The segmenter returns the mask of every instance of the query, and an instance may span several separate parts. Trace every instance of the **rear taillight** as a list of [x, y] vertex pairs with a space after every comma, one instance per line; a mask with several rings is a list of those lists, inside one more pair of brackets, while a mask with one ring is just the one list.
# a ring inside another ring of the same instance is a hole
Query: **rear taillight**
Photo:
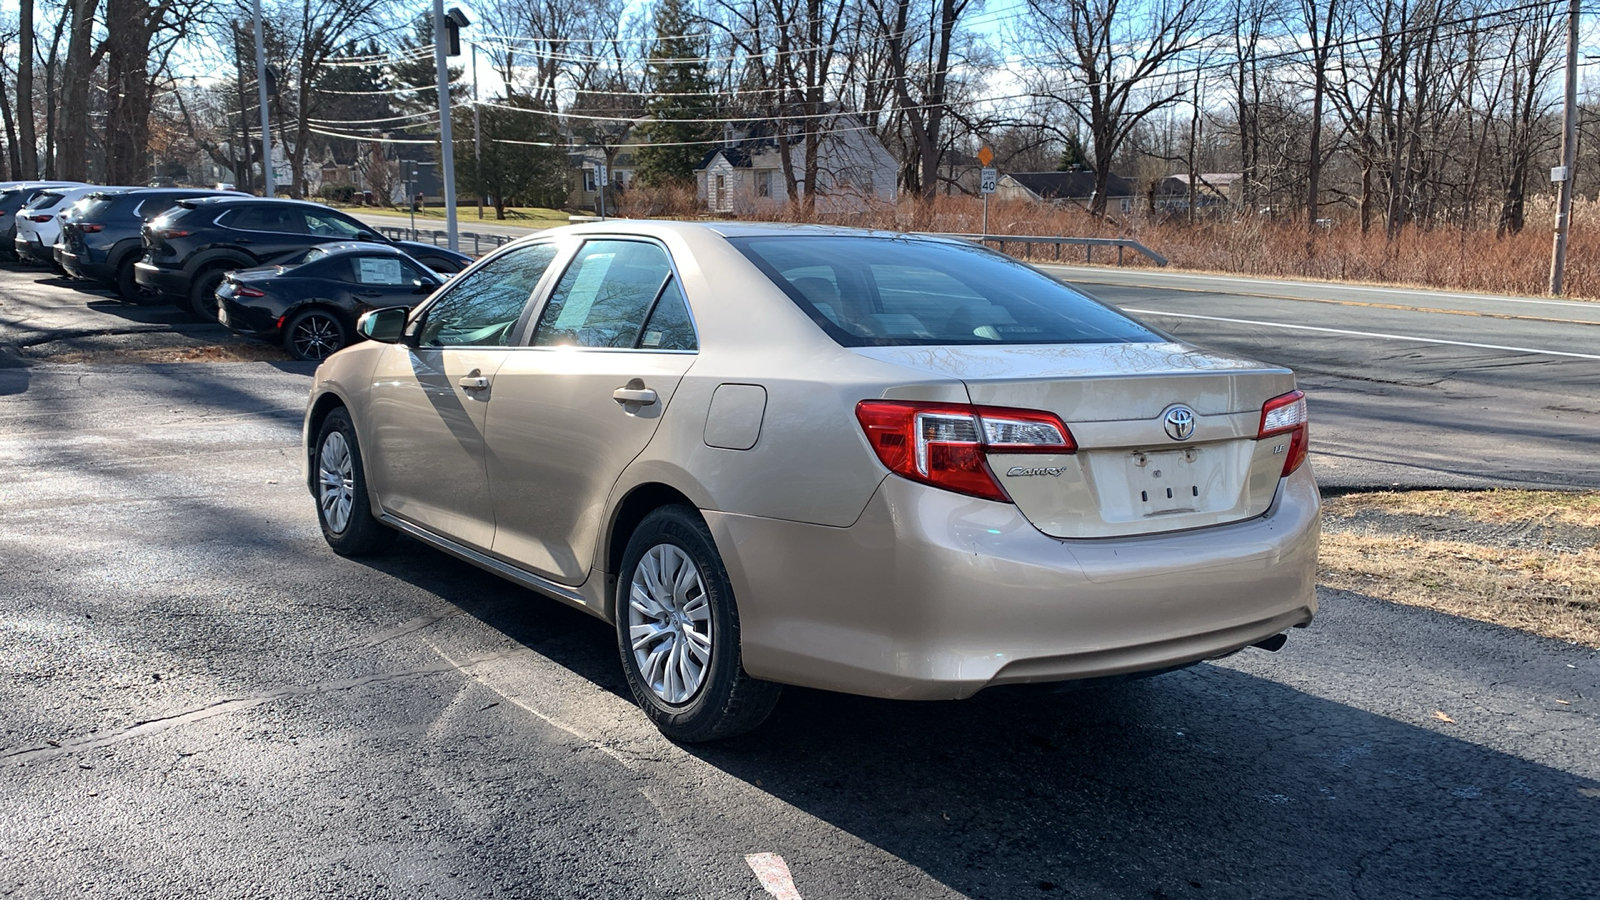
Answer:
[[49, 221], [54, 217], [50, 214], [37, 214], [27, 216], [27, 220], [37, 223], [44, 223]]
[[187, 230], [171, 227], [158, 227], [150, 229], [152, 234], [164, 239], [167, 239], [190, 236], [191, 232]]
[[81, 233], [98, 233], [103, 231], [104, 226], [101, 224], [85, 224], [81, 223], [76, 226]]
[[1285, 459], [1281, 474], [1284, 478], [1294, 472], [1305, 461], [1308, 451], [1308, 411], [1304, 393], [1298, 390], [1268, 400], [1263, 406], [1257, 440], [1279, 435], [1289, 435]]
[[262, 297], [266, 296], [264, 291], [244, 285], [235, 283], [235, 295], [247, 297]]
[[1010, 503], [1010, 499], [990, 470], [984, 457], [990, 453], [1073, 453], [1076, 448], [1072, 436], [1058, 416], [1048, 412], [954, 404], [871, 400], [858, 403], [855, 414], [880, 461], [894, 473], [913, 480], [976, 497]]

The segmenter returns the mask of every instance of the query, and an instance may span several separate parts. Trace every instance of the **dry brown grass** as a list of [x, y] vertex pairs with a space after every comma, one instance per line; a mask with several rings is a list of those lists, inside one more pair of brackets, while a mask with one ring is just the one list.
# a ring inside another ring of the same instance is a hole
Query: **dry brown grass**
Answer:
[[[1521, 234], [1497, 237], [1493, 227], [1405, 229], [1391, 242], [1380, 224], [1364, 235], [1355, 222], [1347, 220], [1309, 234], [1303, 224], [1262, 218], [1205, 220], [1190, 227], [1182, 216], [1158, 217], [1138, 214], [1101, 221], [1076, 208], [1060, 208], [1019, 201], [990, 201], [991, 233], [1134, 238], [1167, 257], [1176, 268], [1275, 277], [1397, 284], [1478, 292], [1540, 295], [1546, 292], [1549, 269], [1553, 207], [1545, 197], [1529, 202], [1526, 228]], [[814, 222], [913, 231], [976, 233], [982, 229], [982, 201], [971, 197], [939, 197], [929, 206], [908, 200], [849, 213], [806, 212], [796, 205], [764, 211], [760, 218], [777, 221]], [[1577, 201], [1568, 259], [1566, 292], [1570, 297], [1600, 299], [1600, 202]], [[699, 217], [705, 215], [688, 190], [668, 194], [637, 189], [626, 194], [620, 214], [632, 216]], [[1147, 264], [1141, 256], [1128, 255], [1129, 265]], [[1096, 252], [1096, 262], [1111, 262], [1113, 256]], [[1083, 261], [1069, 249], [1062, 261]], [[1037, 259], [1054, 260], [1054, 252]]]
[[1322, 584], [1404, 604], [1424, 607], [1600, 648], [1600, 493], [1576, 494], [1523, 491], [1495, 491], [1486, 493], [1424, 492], [1351, 495], [1326, 501], [1319, 577]]
[[77, 351], [48, 355], [44, 361], [55, 364], [134, 364], [188, 362], [206, 363], [232, 362], [282, 361], [291, 359], [290, 355], [275, 345], [242, 342], [237, 344], [134, 349], [129, 348]]

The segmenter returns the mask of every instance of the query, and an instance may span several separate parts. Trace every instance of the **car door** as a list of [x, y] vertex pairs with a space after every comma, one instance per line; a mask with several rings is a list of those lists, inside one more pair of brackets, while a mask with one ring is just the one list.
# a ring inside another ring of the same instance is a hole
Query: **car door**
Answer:
[[510, 248], [450, 284], [408, 323], [408, 342], [386, 346], [379, 354], [367, 396], [368, 470], [384, 511], [476, 549], [490, 550], [495, 521], [485, 469], [483, 434], [487, 407], [499, 395], [495, 379], [535, 289], [556, 254], [556, 244], [544, 243]]
[[666, 248], [650, 240], [591, 239], [579, 247], [541, 309], [528, 346], [510, 354], [498, 372], [488, 418], [488, 474], [497, 525], [492, 550], [498, 556], [565, 585], [581, 584], [589, 573], [607, 497], [622, 472], [649, 442], [675, 389], [694, 360], [697, 344], [689, 311]]

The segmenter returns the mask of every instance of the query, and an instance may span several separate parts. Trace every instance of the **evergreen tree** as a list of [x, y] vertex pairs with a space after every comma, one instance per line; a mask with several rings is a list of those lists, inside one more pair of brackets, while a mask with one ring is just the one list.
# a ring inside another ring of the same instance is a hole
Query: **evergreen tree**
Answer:
[[694, 15], [686, 0], [659, 0], [654, 19], [656, 38], [646, 70], [652, 96], [646, 107], [652, 120], [639, 128], [642, 146], [635, 155], [638, 177], [647, 185], [660, 186], [693, 182], [695, 168], [712, 147], [720, 129], [714, 121], [720, 113], [706, 61], [708, 42], [689, 36], [703, 27], [702, 20]]
[[453, 119], [456, 178], [459, 194], [468, 198], [480, 191], [492, 199], [497, 219], [504, 219], [506, 206], [562, 207], [567, 201], [570, 185], [566, 153], [558, 146], [559, 142], [551, 116], [503, 108], [535, 109], [531, 100], [515, 95], [481, 108], [481, 162], [474, 149], [471, 106], [458, 108]]

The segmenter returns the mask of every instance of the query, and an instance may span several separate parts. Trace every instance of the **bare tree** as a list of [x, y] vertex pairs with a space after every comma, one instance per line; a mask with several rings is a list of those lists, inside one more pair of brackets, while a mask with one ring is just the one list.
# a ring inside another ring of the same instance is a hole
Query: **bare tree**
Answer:
[[1218, 33], [1203, 0], [1139, 0], [1125, 5], [1124, 0], [1028, 0], [1038, 50], [1043, 53], [1047, 63], [1035, 71], [1036, 93], [1059, 101], [1083, 120], [1092, 141], [1096, 182], [1090, 211], [1099, 217], [1106, 213], [1106, 187], [1116, 153], [1138, 125], [1155, 112], [1181, 100], [1187, 91], [1182, 83], [1157, 78], [1181, 61], [1198, 59], [1198, 52]]

